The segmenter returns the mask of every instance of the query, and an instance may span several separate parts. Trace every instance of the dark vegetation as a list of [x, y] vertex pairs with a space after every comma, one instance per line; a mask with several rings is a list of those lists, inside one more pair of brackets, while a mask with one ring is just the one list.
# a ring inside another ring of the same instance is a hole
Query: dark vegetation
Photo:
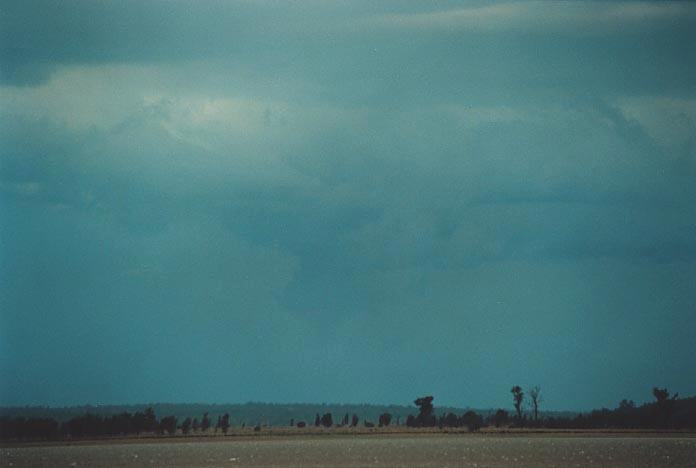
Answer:
[[522, 427], [563, 429], [696, 429], [696, 397], [678, 399], [678, 394], [671, 395], [667, 389], [655, 387], [652, 392], [655, 401], [638, 406], [631, 400], [622, 400], [616, 408], [612, 409], [604, 408], [585, 413], [581, 413], [574, 416], [551, 416], [544, 418], [539, 418], [539, 407], [542, 401], [540, 387], [534, 387], [529, 390], [529, 406], [532, 411], [529, 418], [523, 413], [522, 408], [525, 398], [524, 391], [518, 386], [514, 386], [511, 391], [513, 398], [513, 405], [516, 411], [514, 419], [510, 422], [507, 414], [504, 410], [500, 410], [493, 415], [492, 423], [499, 427], [508, 423], [515, 427]]
[[[470, 431], [476, 431], [485, 426], [569, 429], [696, 429], [696, 397], [681, 399], [664, 388], [654, 388], [652, 394], [655, 401], [638, 406], [633, 401], [622, 400], [615, 409], [604, 408], [581, 414], [545, 413], [539, 409], [543, 401], [540, 387], [533, 387], [525, 393], [521, 387], [515, 385], [511, 390], [514, 413], [501, 409], [482, 412], [444, 408], [439, 413], [433, 405], [433, 396], [418, 397], [413, 403], [419, 408], [417, 414], [409, 414], [402, 420], [403, 410], [395, 414], [380, 407], [367, 406], [373, 411], [364, 413], [362, 417], [363, 426], [367, 428], [401, 425], [401, 420], [409, 427], [465, 428]], [[216, 422], [213, 426], [209, 412], [202, 412], [200, 418], [173, 414], [158, 418], [153, 406], [141, 411], [123, 411], [107, 414], [91, 411], [60, 420], [45, 415], [49, 408], [42, 414], [38, 408], [0, 408], [0, 438], [17, 440], [66, 439], [136, 435], [212, 434], [216, 433], [227, 434], [233, 422], [229, 411], [215, 413]], [[314, 426], [326, 428], [335, 427], [357, 427], [360, 423], [359, 413], [347, 411], [335, 422], [331, 411], [314, 413]], [[302, 420], [292, 418], [286, 419], [284, 425], [290, 420], [290, 425], [301, 429], [308, 425], [304, 419], [312, 420], [305, 413]], [[272, 424], [262, 424], [257, 416], [253, 426], [255, 431]], [[239, 417], [234, 422], [239, 426], [246, 427], [246, 420]], [[263, 405], [267, 407], [287, 407], [293, 405]], [[343, 405], [342, 409], [359, 407]], [[31, 415], [21, 415], [22, 409]], [[313, 408], [320, 405], [305, 405]], [[530, 411], [525, 413], [525, 405]], [[389, 407], [401, 409], [406, 407]]]

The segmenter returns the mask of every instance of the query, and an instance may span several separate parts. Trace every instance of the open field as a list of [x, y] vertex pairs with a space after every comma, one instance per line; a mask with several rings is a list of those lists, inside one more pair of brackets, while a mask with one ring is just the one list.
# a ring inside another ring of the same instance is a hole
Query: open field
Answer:
[[358, 436], [371, 437], [412, 436], [425, 437], [455, 435], [467, 436], [530, 437], [646, 437], [650, 438], [673, 437], [696, 437], [696, 431], [688, 429], [656, 430], [652, 429], [628, 429], [618, 428], [584, 429], [570, 428], [566, 429], [501, 427], [487, 426], [473, 433], [466, 428], [440, 428], [436, 427], [418, 428], [391, 425], [387, 427], [363, 427], [334, 426], [329, 428], [309, 426], [304, 428], [284, 426], [264, 426], [257, 429], [253, 427], [231, 427], [226, 434], [221, 431], [209, 430], [205, 432], [193, 431], [185, 435], [178, 429], [175, 435], [152, 433], [118, 435], [88, 436], [79, 438], [37, 439], [14, 440], [10, 439], [0, 440], [0, 447], [61, 445], [155, 443], [216, 442], [233, 439], [257, 439], [282, 437], [293, 438], [354, 437]]
[[151, 439], [96, 441], [75, 444], [14, 446], [0, 449], [1, 465], [17, 467], [52, 466], [126, 467], [153, 466], [197, 467], [216, 466], [457, 466], [484, 467], [518, 466], [527, 467], [582, 466], [625, 467], [696, 467], [696, 436], [688, 434], [589, 434], [405, 434], [352, 435], [308, 435], [304, 437], [272, 436], [251, 437]]

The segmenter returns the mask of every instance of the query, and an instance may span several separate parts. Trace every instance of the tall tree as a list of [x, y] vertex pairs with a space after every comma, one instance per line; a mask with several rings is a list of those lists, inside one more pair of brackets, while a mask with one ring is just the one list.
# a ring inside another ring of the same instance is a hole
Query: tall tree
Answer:
[[152, 407], [148, 407], [145, 411], [144, 416], [144, 431], [149, 432], [153, 432], [157, 429], [158, 425], [156, 416]]
[[205, 432], [210, 428], [211, 422], [209, 417], [209, 413], [205, 412], [202, 418], [201, 425], [201, 432]]
[[540, 386], [537, 385], [529, 390], [529, 396], [531, 401], [531, 405], [534, 413], [534, 421], [538, 421], [538, 412], [539, 406], [542, 401]]
[[184, 419], [184, 420], [181, 424], [181, 429], [183, 434], [185, 435], [189, 433], [192, 425], [192, 421], [190, 417], [188, 417]]
[[230, 426], [230, 415], [226, 412], [220, 419], [219, 425], [225, 435], [228, 431]]
[[482, 417], [473, 411], [470, 410], [463, 414], [461, 418], [461, 425], [467, 427], [470, 432], [477, 431], [480, 429], [483, 424], [483, 420]]
[[524, 398], [524, 394], [521, 387], [517, 385], [512, 387], [511, 392], [513, 395], [513, 401], [517, 416], [518, 421], [522, 421], [522, 405]]
[[168, 433], [169, 435], [173, 435], [176, 433], [177, 425], [177, 418], [174, 416], [167, 416], [162, 418], [160, 422], [160, 434]]
[[145, 431], [146, 423], [146, 417], [145, 413], [139, 411], [134, 414], [132, 423], [135, 433], [139, 435], [141, 432]]
[[433, 410], [434, 408], [432, 402], [435, 398], [432, 396], [426, 396], [418, 398], [414, 401], [414, 404], [419, 407], [419, 413], [415, 421], [418, 426], [427, 427], [436, 426], [436, 418], [433, 414]]
[[678, 393], [673, 395], [670, 399], [670, 392], [665, 388], [653, 387], [653, 395], [656, 399], [657, 419], [657, 424], [660, 426], [668, 426], [675, 400], [678, 398]]
[[390, 413], [384, 413], [379, 416], [378, 423], [379, 427], [385, 427], [390, 425], [392, 418], [392, 417]]
[[330, 413], [325, 413], [321, 418], [320, 423], [325, 427], [331, 427], [333, 424], [332, 414]]

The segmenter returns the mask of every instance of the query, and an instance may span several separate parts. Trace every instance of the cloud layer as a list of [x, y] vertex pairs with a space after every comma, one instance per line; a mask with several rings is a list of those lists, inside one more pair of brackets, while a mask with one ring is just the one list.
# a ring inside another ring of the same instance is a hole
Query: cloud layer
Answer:
[[[434, 393], [442, 405], [505, 406], [510, 384], [542, 384], [550, 408], [577, 408], [614, 404], [621, 398], [647, 399], [653, 385], [666, 385], [685, 394], [696, 393], [696, 381], [682, 370], [689, 365], [696, 267], [696, 69], [693, 65], [695, 18], [690, 2], [590, 2], [465, 4], [225, 2], [36, 3], [5, 6], [1, 17], [0, 206], [0, 371], [11, 377], [0, 384], [0, 397], [5, 404], [162, 401], [373, 401], [407, 403], [418, 393]], [[572, 388], [577, 400], [564, 400]]]

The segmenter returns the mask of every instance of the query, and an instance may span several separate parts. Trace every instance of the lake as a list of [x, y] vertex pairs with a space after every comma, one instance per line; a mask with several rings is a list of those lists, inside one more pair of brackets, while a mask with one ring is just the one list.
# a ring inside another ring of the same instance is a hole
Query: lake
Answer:
[[696, 467], [696, 438], [688, 436], [517, 436], [449, 435], [437, 435], [360, 436], [340, 437], [332, 436], [237, 438], [229, 437], [224, 440], [204, 441], [111, 442], [70, 445], [10, 447], [0, 449], [1, 466], [26, 467], [44, 466], [127, 467], [161, 466], [176, 467], [247, 466], [429, 466], [500, 467], [504, 466], [531, 467], [601, 466], [606, 467]]

